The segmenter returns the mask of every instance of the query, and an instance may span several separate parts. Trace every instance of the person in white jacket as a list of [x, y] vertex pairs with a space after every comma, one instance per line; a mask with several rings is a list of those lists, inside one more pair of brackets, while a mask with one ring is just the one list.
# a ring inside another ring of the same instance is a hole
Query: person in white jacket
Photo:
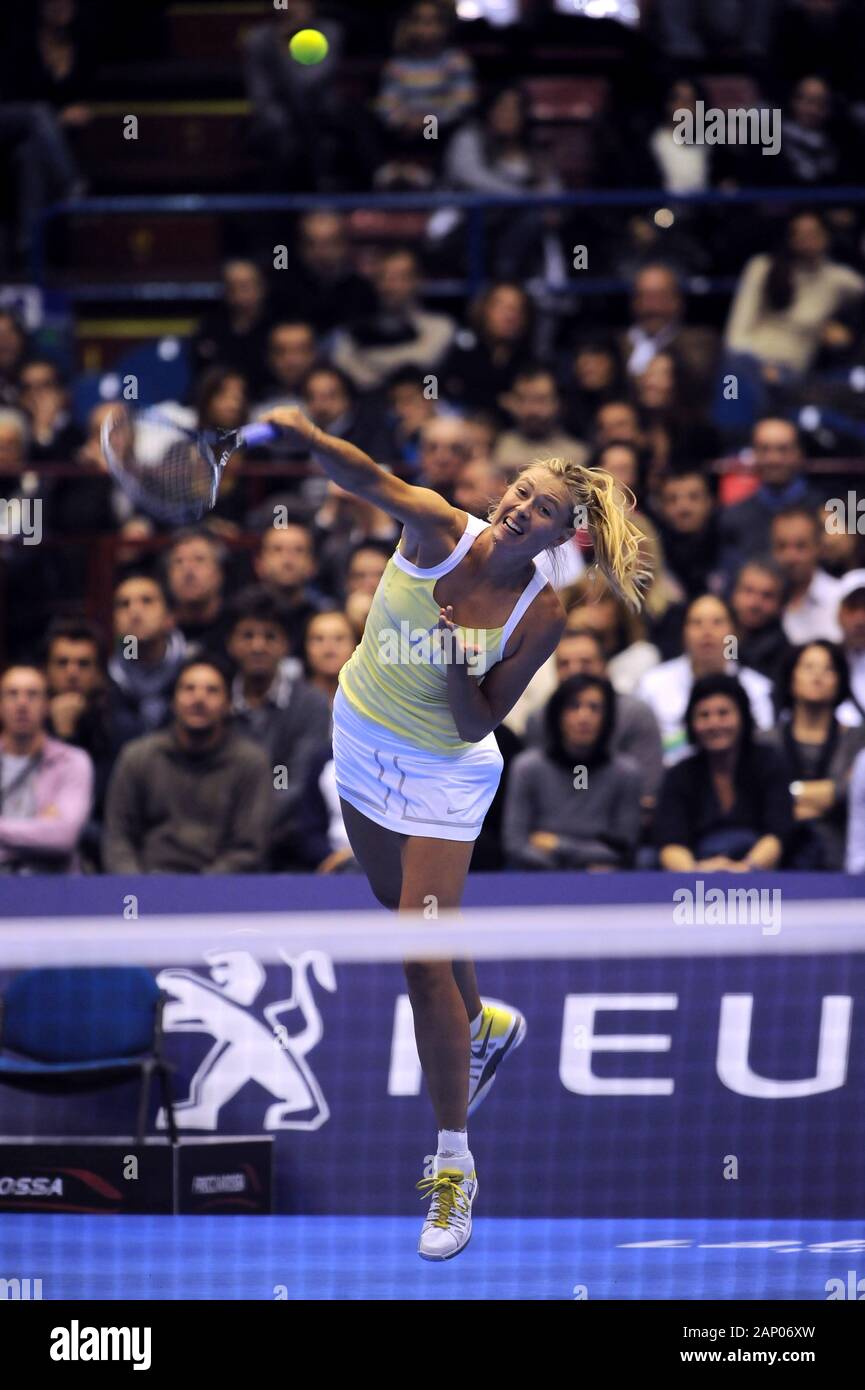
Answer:
[[763, 730], [772, 729], [775, 721], [772, 699], [772, 683], [767, 677], [749, 668], [738, 666], [734, 618], [725, 602], [714, 595], [702, 595], [691, 602], [686, 611], [683, 632], [684, 655], [654, 667], [643, 675], [636, 694], [652, 708], [661, 729], [665, 764], [669, 767], [690, 752], [685, 726], [685, 713], [691, 689], [696, 678], [710, 674], [727, 674], [736, 676], [747, 693], [756, 727]]

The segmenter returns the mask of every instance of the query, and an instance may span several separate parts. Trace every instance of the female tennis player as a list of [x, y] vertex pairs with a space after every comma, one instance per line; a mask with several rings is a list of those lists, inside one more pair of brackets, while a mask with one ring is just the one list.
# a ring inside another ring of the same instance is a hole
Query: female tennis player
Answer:
[[[493, 733], [557, 643], [566, 621], [561, 602], [534, 558], [571, 538], [576, 520], [589, 526], [598, 565], [616, 592], [633, 604], [639, 601], [641, 574], [640, 534], [625, 514], [621, 493], [611, 475], [553, 458], [522, 469], [486, 522], [455, 508], [434, 491], [395, 478], [352, 444], [322, 432], [295, 407], [272, 411], [265, 419], [305, 441], [327, 475], [341, 487], [379, 506], [403, 525], [401, 539], [379, 583], [359, 646], [341, 670], [333, 712], [333, 750], [337, 785], [349, 841], [377, 899], [391, 910], [458, 909], [475, 841], [498, 786], [503, 762]], [[469, 1240], [477, 1179], [467, 1137], [467, 1115], [488, 1093], [498, 1064], [525, 1036], [525, 1019], [514, 1011], [482, 1005], [471, 962], [407, 963], [405, 969], [420, 1059], [440, 1131], [433, 1175], [417, 1185], [431, 1200], [418, 1251], [426, 1260], [445, 1260], [459, 1253]]]

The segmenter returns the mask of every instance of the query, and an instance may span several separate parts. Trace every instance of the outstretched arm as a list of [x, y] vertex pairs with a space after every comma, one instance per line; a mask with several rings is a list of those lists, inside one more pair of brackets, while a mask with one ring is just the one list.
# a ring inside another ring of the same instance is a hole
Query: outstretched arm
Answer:
[[452, 531], [455, 537], [461, 535], [466, 518], [433, 490], [409, 484], [383, 469], [361, 450], [346, 440], [328, 434], [317, 427], [296, 406], [272, 410], [263, 419], [280, 427], [287, 436], [295, 435], [304, 442], [329, 478], [347, 491], [376, 505], [419, 535], [435, 530]]

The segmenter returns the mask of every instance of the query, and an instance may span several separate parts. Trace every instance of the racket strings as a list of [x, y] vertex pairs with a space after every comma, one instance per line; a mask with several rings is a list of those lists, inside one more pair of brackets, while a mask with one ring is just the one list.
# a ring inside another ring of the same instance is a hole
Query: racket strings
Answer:
[[162, 419], [142, 415], [134, 421], [124, 412], [118, 412], [104, 433], [104, 451], [112, 473], [135, 502], [143, 509], [169, 520], [192, 520], [201, 517], [213, 504], [217, 475], [215, 462], [203, 442], [189, 432]]
[[153, 471], [159, 479], [161, 491], [165, 500], [174, 500], [179, 504], [200, 505], [205, 509], [210, 501], [213, 477], [213, 468], [191, 440], [178, 440], [168, 447], [160, 466]]

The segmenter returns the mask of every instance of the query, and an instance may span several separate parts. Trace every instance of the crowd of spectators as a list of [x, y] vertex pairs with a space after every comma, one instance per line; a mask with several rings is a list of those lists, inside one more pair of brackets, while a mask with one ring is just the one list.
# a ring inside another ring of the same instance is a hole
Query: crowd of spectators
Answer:
[[[624, 609], [593, 570], [589, 535], [580, 532], [547, 563], [568, 615], [563, 640], [498, 731], [506, 772], [473, 857], [474, 869], [865, 869], [865, 523], [833, 524], [849, 479], [810, 469], [818, 447], [797, 426], [794, 403], [842, 364], [865, 371], [865, 267], [860, 229], [810, 210], [787, 217], [776, 247], [748, 226], [724, 332], [696, 321], [679, 260], [650, 249], [633, 269], [627, 324], [618, 330], [589, 315], [550, 330], [526, 266], [550, 276], [570, 229], [518, 208], [494, 228], [490, 282], [472, 302], [433, 308], [423, 292], [432, 243], [386, 245], [369, 265], [356, 262], [346, 216], [320, 209], [298, 217], [287, 270], [248, 255], [224, 263], [222, 300], [203, 316], [188, 345], [193, 381], [188, 395], [159, 405], [182, 425], [225, 430], [290, 404], [408, 480], [434, 488], [456, 506], [484, 517], [523, 462], [562, 455], [607, 469], [633, 495], [652, 580], [640, 614]], [[6, 668], [0, 679], [0, 873], [353, 871], [330, 760], [330, 711], [340, 670], [362, 636], [373, 594], [400, 534], [390, 517], [329, 483], [311, 457], [279, 445], [232, 459], [215, 509], [200, 526], [178, 532], [131, 505], [109, 477], [98, 442], [108, 403], [77, 420], [69, 380], [10, 311], [0, 311], [0, 563], [6, 590]], [[299, 69], [257, 28], [244, 47], [257, 149], [302, 187], [338, 186], [347, 141], [378, 187], [424, 186], [516, 194], [562, 187], [555, 165], [534, 146], [525, 95], [517, 85], [484, 93], [455, 35], [448, 6], [423, 0], [402, 7], [372, 115], [358, 118], [320, 69]], [[787, 183], [845, 183], [856, 94], [838, 63], [813, 74], [796, 66], [802, 47], [785, 48], [795, 140], [785, 150]], [[646, 144], [661, 184], [674, 190], [749, 177], [741, 167], [680, 159], [662, 120]], [[659, 4], [668, 60], [695, 61], [696, 9]], [[290, 0], [273, 26], [321, 26], [338, 62], [341, 24], [309, 0]], [[111, 587], [95, 595], [88, 551], [93, 540], [113, 539]], [[747, 28], [756, 77], [766, 81], [771, 6], [751, 5], [768, 23]], [[51, 33], [76, 6], [45, 2], [42, 53], [50, 68], [62, 65]], [[694, 74], [671, 84], [669, 113], [699, 96]], [[87, 119], [67, 91], [61, 126]], [[433, 113], [443, 134], [432, 153], [422, 127]], [[821, 6], [793, 6], [803, 34]], [[848, 23], [848, 7], [825, 0], [825, 15]]]
[[[641, 442], [576, 440], [572, 445], [634, 490], [655, 575], [642, 613], [624, 609], [595, 573], [587, 535], [566, 543], [549, 567], [569, 617], [561, 643], [498, 731], [507, 771], [476, 852], [475, 868], [758, 867], [841, 868], [865, 832], [865, 800], [849, 790], [865, 761], [865, 573], [859, 540], [831, 570], [822, 564], [827, 507], [811, 494], [795, 423], [767, 416], [754, 424], [752, 492], [731, 506], [718, 503], [712, 474], [689, 459], [660, 475], [652, 492]], [[121, 522], [111, 630], [74, 612], [25, 631], [0, 684], [2, 871], [196, 872], [351, 869], [330, 760], [330, 709], [341, 668], [362, 635], [373, 594], [399, 534], [390, 518], [328, 484], [310, 465], [277, 482], [277, 502], [256, 503], [250, 516], [167, 532], [145, 516]], [[527, 441], [499, 462], [499, 446], [517, 433], [491, 417], [476, 437], [465, 414], [437, 409], [421, 426], [414, 459], [392, 452], [387, 463], [483, 517], [523, 456], [550, 454], [545, 435], [556, 428], [556, 377], [540, 366], [517, 369], [509, 400]], [[12, 585], [39, 550], [9, 537], [3, 543]], [[536, 416], [521, 410], [519, 391], [527, 386], [544, 395]], [[123, 542], [123, 530], [138, 522], [142, 534]]]

